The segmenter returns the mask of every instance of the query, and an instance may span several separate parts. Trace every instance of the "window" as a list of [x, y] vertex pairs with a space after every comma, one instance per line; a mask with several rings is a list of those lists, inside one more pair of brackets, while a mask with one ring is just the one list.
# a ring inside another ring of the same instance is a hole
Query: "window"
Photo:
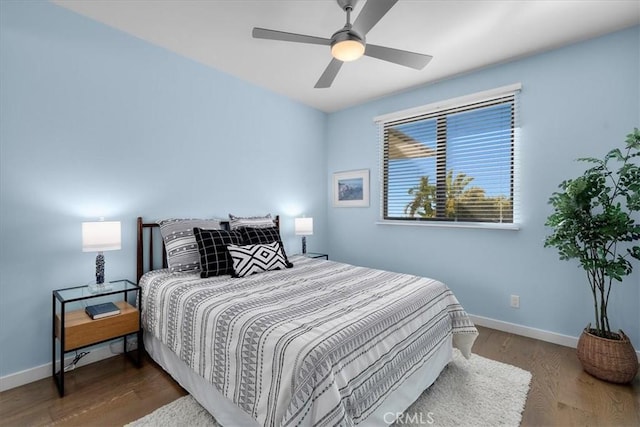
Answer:
[[517, 218], [517, 198], [518, 194], [516, 162], [517, 96], [520, 86], [515, 85], [486, 92], [376, 118], [380, 126], [382, 153], [382, 220], [513, 224]]

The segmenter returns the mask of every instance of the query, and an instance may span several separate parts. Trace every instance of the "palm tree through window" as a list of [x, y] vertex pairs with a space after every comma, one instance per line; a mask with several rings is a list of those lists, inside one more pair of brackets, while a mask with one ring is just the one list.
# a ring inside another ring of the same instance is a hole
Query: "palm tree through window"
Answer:
[[383, 219], [421, 221], [456, 221], [498, 223], [514, 223], [514, 152], [515, 130], [515, 96], [511, 95], [445, 110], [421, 115], [383, 124]]

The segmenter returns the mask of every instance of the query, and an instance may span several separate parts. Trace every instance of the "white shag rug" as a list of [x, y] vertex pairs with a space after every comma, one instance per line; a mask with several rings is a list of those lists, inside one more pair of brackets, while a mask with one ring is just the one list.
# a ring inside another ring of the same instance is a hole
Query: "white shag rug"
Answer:
[[[396, 421], [395, 426], [470, 426], [519, 426], [527, 397], [531, 376], [529, 372], [513, 366], [474, 355], [468, 360], [463, 357], [458, 350], [454, 350], [453, 362], [445, 368], [435, 383], [420, 396]], [[205, 427], [219, 426], [215, 419], [190, 396], [185, 396], [160, 408], [148, 415], [127, 425], [126, 427]]]

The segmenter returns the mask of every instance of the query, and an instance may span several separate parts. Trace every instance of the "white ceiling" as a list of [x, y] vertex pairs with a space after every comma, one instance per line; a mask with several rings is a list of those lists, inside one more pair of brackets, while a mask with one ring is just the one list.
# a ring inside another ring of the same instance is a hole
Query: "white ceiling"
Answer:
[[[345, 14], [334, 0], [121, 0], [52, 0], [57, 4], [194, 60], [326, 112], [332, 112], [392, 93], [604, 34], [640, 23], [640, 0], [465, 0], [400, 0], [367, 35], [367, 42], [431, 55], [435, 58], [421, 72], [368, 57], [343, 65], [331, 88], [318, 90], [313, 87], [331, 59], [329, 48], [325, 46], [252, 39], [251, 33], [253, 26], [328, 38], [345, 24]], [[366, 1], [360, 0], [353, 13], [352, 22]]]

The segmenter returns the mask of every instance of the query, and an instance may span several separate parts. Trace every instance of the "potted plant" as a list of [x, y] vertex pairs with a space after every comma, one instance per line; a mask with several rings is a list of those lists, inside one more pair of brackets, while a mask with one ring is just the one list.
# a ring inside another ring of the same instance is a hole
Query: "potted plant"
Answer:
[[640, 132], [637, 128], [626, 138], [626, 146], [623, 150], [615, 149], [608, 152], [603, 159], [589, 158], [577, 159], [594, 165], [577, 178], [564, 181], [559, 185], [560, 191], [553, 193], [549, 200], [554, 209], [553, 213], [547, 218], [546, 225], [553, 229], [553, 233], [545, 239], [545, 247], [556, 247], [562, 260], [576, 259], [586, 273], [593, 297], [596, 324], [587, 326], [579, 339], [577, 353], [584, 369], [594, 376], [611, 382], [624, 383], [632, 381], [638, 370], [638, 360], [630, 340], [621, 330], [617, 333], [611, 331], [608, 314], [612, 309], [608, 303], [613, 281], [622, 282], [623, 278], [632, 272], [632, 259], [640, 260], [640, 246], [633, 244], [640, 239], [640, 225], [632, 218], [632, 213], [640, 211]]

